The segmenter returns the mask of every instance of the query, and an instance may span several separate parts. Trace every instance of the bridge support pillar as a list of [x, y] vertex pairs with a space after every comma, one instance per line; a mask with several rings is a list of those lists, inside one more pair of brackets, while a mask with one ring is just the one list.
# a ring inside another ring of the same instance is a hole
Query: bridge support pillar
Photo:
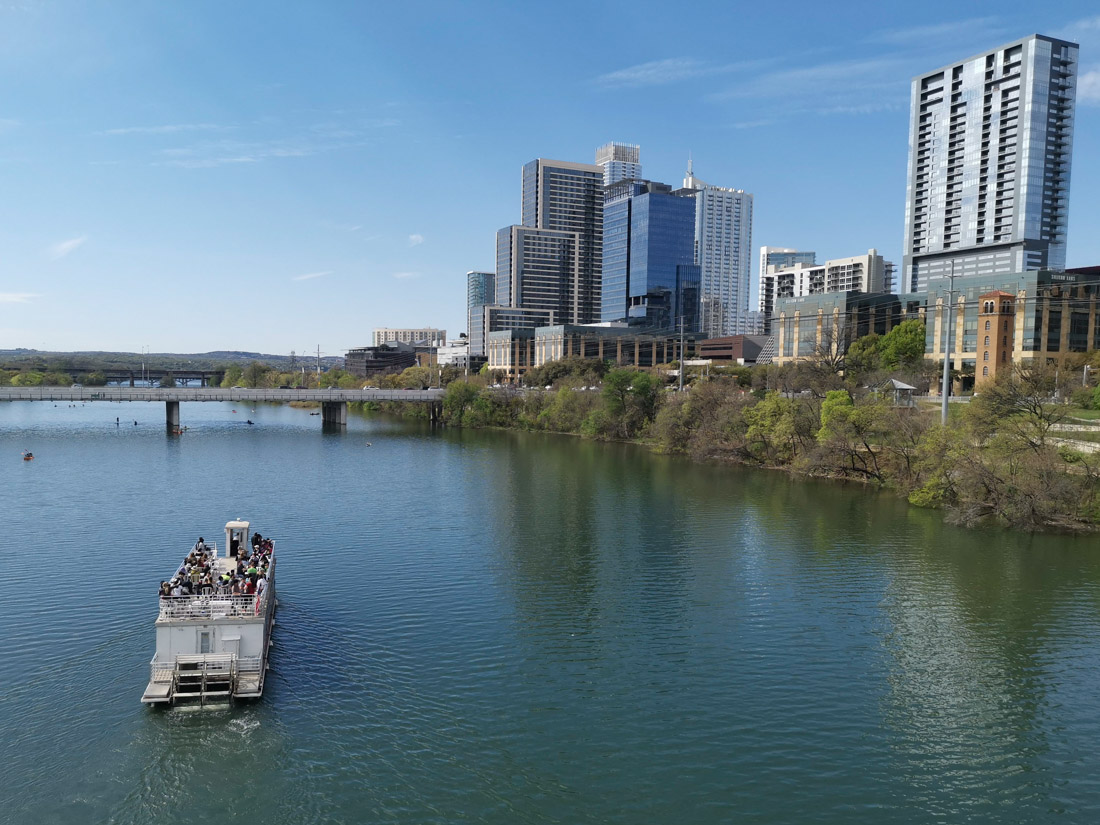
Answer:
[[347, 403], [343, 401], [322, 401], [322, 422], [323, 426], [332, 426], [345, 427], [347, 419]]
[[180, 429], [180, 416], [179, 411], [180, 401], [166, 401], [166, 426], [168, 430], [174, 431]]

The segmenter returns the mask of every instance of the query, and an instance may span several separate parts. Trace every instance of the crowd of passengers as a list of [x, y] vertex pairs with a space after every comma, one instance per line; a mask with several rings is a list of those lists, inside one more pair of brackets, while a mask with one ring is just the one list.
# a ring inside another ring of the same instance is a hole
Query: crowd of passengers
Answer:
[[201, 536], [171, 580], [161, 582], [159, 592], [161, 598], [197, 595], [261, 595], [266, 589], [274, 542], [257, 533], [252, 536], [251, 549], [247, 546], [236, 550], [236, 567], [219, 574], [216, 568], [213, 549], [209, 548]]

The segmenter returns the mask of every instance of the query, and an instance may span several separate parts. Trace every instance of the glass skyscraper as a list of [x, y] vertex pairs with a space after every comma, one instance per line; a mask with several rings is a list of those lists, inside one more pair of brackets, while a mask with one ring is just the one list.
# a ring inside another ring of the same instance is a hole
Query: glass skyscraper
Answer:
[[1033, 35], [914, 78], [911, 89], [911, 112], [902, 291], [924, 291], [932, 279], [954, 274], [967, 276], [1018, 272], [1040, 269], [1064, 269], [1078, 51], [1076, 44], [1039, 35]]
[[669, 186], [651, 182], [623, 182], [608, 189], [605, 210], [603, 321], [627, 320], [656, 329], [677, 329], [682, 318], [686, 332], [695, 332], [698, 326], [700, 271], [694, 260], [695, 201], [691, 193], [673, 194]]
[[467, 295], [468, 299], [467, 320], [467, 327], [469, 338], [470, 355], [485, 356], [484, 306], [493, 305], [495, 301], [495, 273], [471, 271], [467, 273]]

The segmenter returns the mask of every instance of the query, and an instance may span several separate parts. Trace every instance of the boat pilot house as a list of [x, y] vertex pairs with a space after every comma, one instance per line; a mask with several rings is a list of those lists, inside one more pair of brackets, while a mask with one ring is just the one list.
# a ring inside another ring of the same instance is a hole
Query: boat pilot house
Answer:
[[275, 607], [275, 548], [273, 540], [251, 532], [248, 521], [237, 520], [226, 523], [224, 552], [220, 552], [216, 541], [208, 544], [200, 536], [170, 580], [161, 582], [156, 630], [156, 652], [150, 664], [150, 680], [141, 700], [147, 704], [169, 704], [186, 701], [202, 703], [235, 698], [256, 698], [262, 694]]

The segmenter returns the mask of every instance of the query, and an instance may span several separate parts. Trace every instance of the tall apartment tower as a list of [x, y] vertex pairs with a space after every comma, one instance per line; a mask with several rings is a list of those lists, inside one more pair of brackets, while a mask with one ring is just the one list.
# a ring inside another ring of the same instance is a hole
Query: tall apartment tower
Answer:
[[467, 328], [471, 355], [482, 356], [486, 355], [485, 346], [484, 307], [495, 304], [495, 273], [487, 272], [469, 271], [467, 275]]
[[640, 149], [638, 145], [611, 142], [596, 149], [595, 163], [603, 168], [603, 185], [606, 187], [624, 180], [641, 179], [642, 175], [642, 168], [640, 162]]
[[1045, 36], [1033, 35], [917, 77], [912, 80], [908, 174], [903, 267], [900, 291], [926, 290], [930, 280], [952, 274], [978, 275], [1064, 268], [1078, 52], [1078, 45]]
[[695, 177], [690, 160], [682, 188], [695, 190], [696, 213], [695, 228], [695, 262], [700, 268], [700, 331], [709, 337], [756, 333], [759, 329], [759, 315], [749, 310], [752, 245], [752, 221], [753, 195], [742, 190], [712, 186]]
[[[595, 165], [540, 159], [524, 164], [522, 171], [521, 227], [507, 228], [498, 233], [498, 265], [496, 289], [498, 297], [512, 295], [512, 307], [526, 307], [537, 290], [541, 306], [560, 306], [559, 322], [583, 324], [599, 321], [602, 261], [603, 209], [603, 168]], [[522, 281], [529, 269], [525, 262], [536, 260], [527, 254], [537, 256], [545, 254], [553, 257], [538, 259], [540, 285], [527, 288]], [[503, 268], [500, 252], [505, 231], [512, 235], [512, 248], [523, 253]], [[568, 261], [563, 256], [562, 234], [570, 235]], [[556, 282], [550, 279], [549, 271], [556, 268], [563, 274]], [[510, 230], [545, 230], [544, 236], [529, 232], [515, 233]]]

